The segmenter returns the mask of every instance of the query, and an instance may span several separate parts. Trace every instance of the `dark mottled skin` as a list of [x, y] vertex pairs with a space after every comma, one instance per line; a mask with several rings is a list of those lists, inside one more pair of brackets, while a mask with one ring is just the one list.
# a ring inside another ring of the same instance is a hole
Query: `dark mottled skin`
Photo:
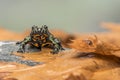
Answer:
[[48, 47], [54, 49], [50, 52], [54, 54], [60, 52], [58, 51], [64, 50], [61, 45], [61, 44], [60, 40], [52, 35], [49, 31], [47, 26], [45, 25], [41, 26], [43, 27], [34, 26], [36, 25], [32, 26], [32, 29], [30, 35], [24, 38], [24, 40], [16, 43], [16, 44], [20, 44], [20, 47], [18, 51], [16, 52], [20, 52], [24, 53], [25, 51], [25, 45], [28, 44], [32, 47], [33, 47], [37, 48], [41, 50], [42, 47]]

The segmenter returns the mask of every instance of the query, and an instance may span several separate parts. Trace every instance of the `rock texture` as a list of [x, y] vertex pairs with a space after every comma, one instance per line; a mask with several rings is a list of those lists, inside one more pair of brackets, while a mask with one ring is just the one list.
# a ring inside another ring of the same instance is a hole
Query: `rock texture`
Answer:
[[22, 64], [25, 64], [30, 66], [34, 66], [40, 64], [42, 64], [42, 62], [36, 62], [29, 60], [22, 60], [22, 57], [20, 56], [18, 56], [12, 53], [17, 51], [19, 46], [18, 47], [15, 43], [17, 42], [13, 42], [7, 41], [5, 42], [0, 42], [0, 51], [1, 49], [0, 54], [0, 61], [9, 62], [14, 62]]

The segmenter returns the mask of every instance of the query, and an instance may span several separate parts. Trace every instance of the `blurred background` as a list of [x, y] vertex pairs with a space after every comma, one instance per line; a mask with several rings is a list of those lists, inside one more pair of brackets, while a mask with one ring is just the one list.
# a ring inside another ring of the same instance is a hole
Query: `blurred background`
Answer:
[[95, 32], [104, 31], [100, 26], [101, 23], [104, 22], [116, 22], [116, 23], [120, 22], [120, 0], [0, 0], [0, 27], [6, 28], [13, 31], [19, 32], [23, 31], [28, 28], [32, 26], [32, 25], [36, 25], [40, 26], [44, 24], [48, 25], [50, 29], [61, 29], [68, 32]]

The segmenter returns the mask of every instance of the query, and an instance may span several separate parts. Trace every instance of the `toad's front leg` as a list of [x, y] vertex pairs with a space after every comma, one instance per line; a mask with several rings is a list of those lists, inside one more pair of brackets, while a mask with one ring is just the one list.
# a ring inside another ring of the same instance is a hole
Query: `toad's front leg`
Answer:
[[60, 51], [64, 50], [64, 48], [63, 48], [59, 39], [55, 38], [52, 36], [50, 38], [51, 43], [52, 41], [53, 47], [53, 51], [51, 51], [51, 53], [56, 54]]
[[20, 45], [18, 51], [16, 52], [25, 53], [25, 45], [29, 43], [31, 40], [31, 38], [32, 37], [28, 36], [25, 38], [23, 39], [25, 40], [15, 43]]

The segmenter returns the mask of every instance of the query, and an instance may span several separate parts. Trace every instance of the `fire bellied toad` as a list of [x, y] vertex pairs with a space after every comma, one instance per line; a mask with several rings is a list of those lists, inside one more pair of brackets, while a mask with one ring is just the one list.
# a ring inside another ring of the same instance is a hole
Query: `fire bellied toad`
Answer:
[[41, 26], [43, 27], [34, 26], [36, 25], [32, 26], [32, 29], [30, 35], [24, 38], [24, 40], [16, 43], [16, 44], [20, 44], [20, 47], [17, 52], [21, 52], [24, 53], [25, 51], [25, 45], [28, 44], [33, 47], [39, 48], [41, 50], [42, 47], [49, 47], [53, 49], [53, 50], [50, 52], [54, 54], [60, 52], [58, 51], [64, 50], [59, 39], [53, 36], [49, 31], [47, 26], [45, 25]]

